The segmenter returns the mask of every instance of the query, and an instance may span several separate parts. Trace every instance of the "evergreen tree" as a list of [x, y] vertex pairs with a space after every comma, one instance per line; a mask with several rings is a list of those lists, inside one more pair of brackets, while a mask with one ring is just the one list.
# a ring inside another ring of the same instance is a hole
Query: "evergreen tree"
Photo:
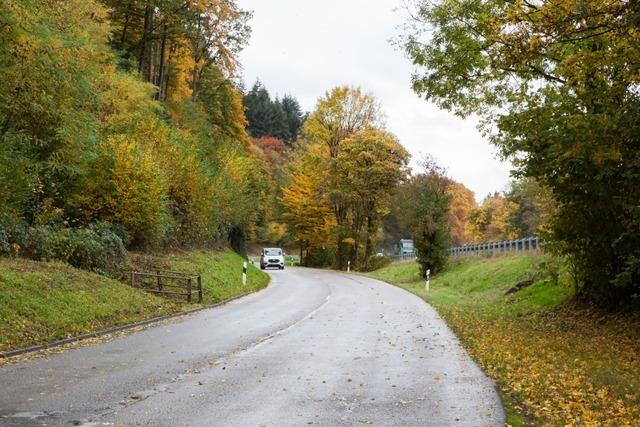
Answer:
[[298, 101], [290, 95], [285, 95], [282, 100], [281, 103], [282, 108], [286, 116], [286, 124], [288, 128], [289, 136], [289, 140], [285, 140], [285, 143], [291, 145], [297, 138], [299, 134], [305, 118]]
[[287, 95], [281, 100], [278, 99], [272, 100], [269, 93], [259, 80], [258, 80], [244, 97], [244, 103], [248, 124], [247, 130], [253, 138], [270, 137], [275, 137], [283, 141], [286, 145], [291, 146], [298, 136], [304, 120], [304, 117], [298, 102], [294, 97]]

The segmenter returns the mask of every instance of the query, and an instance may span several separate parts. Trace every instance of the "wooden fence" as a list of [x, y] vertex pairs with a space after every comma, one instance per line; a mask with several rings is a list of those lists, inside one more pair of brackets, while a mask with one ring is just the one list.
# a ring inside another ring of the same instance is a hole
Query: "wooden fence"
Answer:
[[203, 296], [201, 276], [178, 272], [170, 271], [157, 271], [153, 273], [143, 272], [130, 272], [130, 282], [131, 286], [153, 293], [174, 296], [186, 296], [188, 302], [192, 302], [194, 292], [198, 297], [198, 303], [202, 302]]

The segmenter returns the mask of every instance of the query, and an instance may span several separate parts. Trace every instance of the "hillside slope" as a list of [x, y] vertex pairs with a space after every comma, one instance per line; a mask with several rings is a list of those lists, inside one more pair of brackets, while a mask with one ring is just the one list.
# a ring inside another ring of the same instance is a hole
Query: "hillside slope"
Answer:
[[[52, 341], [93, 331], [177, 312], [196, 306], [183, 300], [157, 296], [133, 288], [122, 282], [56, 262], [38, 262], [21, 259], [0, 258], [0, 352]], [[204, 305], [265, 287], [269, 280], [267, 274], [250, 267], [248, 283], [244, 287], [241, 283], [241, 267], [243, 260], [235, 254], [223, 251], [192, 251], [145, 258], [146, 265], [161, 268], [169, 267], [174, 270], [203, 275]]]

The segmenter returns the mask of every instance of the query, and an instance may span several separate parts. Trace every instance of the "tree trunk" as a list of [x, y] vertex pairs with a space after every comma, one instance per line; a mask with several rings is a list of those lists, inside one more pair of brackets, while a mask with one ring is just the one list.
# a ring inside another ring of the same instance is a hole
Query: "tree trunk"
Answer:
[[153, 37], [154, 17], [154, 13], [153, 8], [150, 8], [149, 24], [149, 28], [147, 31], [147, 58], [146, 77], [146, 81], [150, 83], [154, 83], [154, 72], [156, 43]]
[[247, 258], [246, 237], [246, 229], [236, 226], [234, 226], [231, 230], [229, 234], [229, 242], [232, 249], [237, 253], [244, 258]]
[[145, 72], [149, 67], [145, 67], [145, 59], [148, 59], [147, 51], [148, 49], [148, 44], [149, 32], [151, 27], [152, 7], [147, 3], [145, 7], [144, 19], [143, 32], [140, 43], [140, 48], [138, 60], [138, 71], [141, 76], [145, 76], [149, 74]]
[[198, 88], [199, 74], [198, 65], [199, 59], [196, 63], [194, 59], [194, 66], [192, 74], [192, 100], [194, 103], [197, 99], [198, 95]]
[[130, 16], [132, 4], [131, 0], [128, 4], [124, 22], [123, 27], [123, 29], [119, 46], [121, 50], [124, 50], [124, 44], [126, 40], [126, 38]]
[[163, 94], [165, 66], [165, 56], [167, 36], [167, 26], [165, 23], [163, 30], [160, 52], [159, 66], [158, 77], [155, 83], [158, 87], [158, 91], [156, 94], [156, 100], [163, 100]]
[[373, 251], [373, 241], [371, 236], [375, 230], [374, 230], [372, 217], [371, 216], [367, 216], [367, 233], [365, 250], [365, 254], [364, 259], [366, 263], [369, 260], [372, 255]]

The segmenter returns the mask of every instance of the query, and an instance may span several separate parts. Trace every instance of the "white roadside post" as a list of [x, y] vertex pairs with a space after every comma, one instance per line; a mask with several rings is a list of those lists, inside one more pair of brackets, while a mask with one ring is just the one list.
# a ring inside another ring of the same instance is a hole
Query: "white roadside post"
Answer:
[[242, 284], [245, 285], [246, 285], [247, 279], [247, 261], [243, 262], [242, 280]]
[[426, 273], [426, 277], [425, 290], [427, 292], [429, 292], [430, 286], [430, 269], [428, 269]]
[[350, 272], [350, 266], [351, 262], [349, 260], [348, 263], [347, 272]]

